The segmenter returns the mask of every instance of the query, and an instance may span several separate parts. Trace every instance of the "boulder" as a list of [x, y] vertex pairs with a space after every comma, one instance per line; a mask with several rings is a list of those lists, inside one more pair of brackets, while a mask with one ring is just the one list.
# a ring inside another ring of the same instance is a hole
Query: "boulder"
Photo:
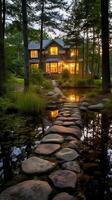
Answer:
[[54, 172], [49, 175], [50, 180], [51, 180], [56, 188], [69, 188], [74, 189], [76, 185], [77, 180], [77, 176], [74, 172], [67, 170], [58, 170]]
[[57, 150], [61, 148], [62, 147], [58, 144], [45, 143], [47, 144], [42, 144], [38, 145], [38, 146], [35, 151], [35, 153], [37, 153], [41, 155], [50, 155], [57, 151]]
[[75, 150], [68, 148], [63, 148], [55, 154], [58, 159], [65, 161], [71, 161], [77, 158], [79, 155]]
[[44, 181], [34, 180], [27, 180], [29, 181], [25, 181], [14, 186], [10, 187], [3, 191], [0, 195], [0, 200], [29, 200], [29, 199], [32, 200], [48, 200], [49, 196], [52, 191], [52, 190], [48, 183]]
[[75, 198], [67, 193], [63, 192], [58, 194], [52, 199], [55, 200], [75, 200]]
[[45, 143], [50, 143], [48, 142], [53, 143], [63, 143], [64, 139], [63, 136], [62, 136], [58, 134], [48, 134], [50, 135], [45, 135], [47, 136], [43, 137], [42, 142]]
[[22, 168], [23, 172], [27, 173], [28, 174], [33, 174], [38, 173], [36, 174], [44, 173], [50, 171], [55, 168], [56, 164], [47, 160], [42, 159], [37, 157], [31, 157], [26, 160], [22, 162]]
[[81, 129], [77, 127], [73, 128], [61, 126], [56, 125], [52, 126], [52, 127], [48, 129], [47, 133], [49, 134], [50, 133], [58, 133], [64, 135], [71, 135], [76, 137], [80, 139], [80, 138], [82, 134], [81, 133]]

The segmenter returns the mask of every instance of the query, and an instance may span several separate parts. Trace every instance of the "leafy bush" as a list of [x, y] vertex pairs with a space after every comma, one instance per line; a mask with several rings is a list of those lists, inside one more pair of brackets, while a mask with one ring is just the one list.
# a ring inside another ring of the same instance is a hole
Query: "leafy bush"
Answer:
[[66, 80], [70, 78], [70, 73], [66, 68], [62, 73], [62, 79]]
[[30, 75], [30, 79], [33, 84], [38, 84], [42, 85], [44, 78], [44, 74], [42, 70], [34, 68], [32, 68], [31, 71]]
[[21, 112], [25, 114], [36, 115], [39, 113], [40, 113], [44, 110], [45, 106], [45, 101], [42, 99], [44, 98], [42, 98], [36, 94], [29, 91], [28, 92], [20, 94], [19, 96], [18, 94], [17, 101], [17, 107], [20, 111]]
[[94, 80], [92, 79], [77, 79], [75, 82], [75, 86], [80, 87], [89, 87], [94, 85]]

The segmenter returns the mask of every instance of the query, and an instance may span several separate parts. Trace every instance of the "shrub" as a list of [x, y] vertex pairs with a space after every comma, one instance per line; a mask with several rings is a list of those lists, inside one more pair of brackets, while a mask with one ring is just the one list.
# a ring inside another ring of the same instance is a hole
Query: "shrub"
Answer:
[[62, 73], [62, 79], [66, 80], [70, 78], [70, 73], [66, 68]]
[[44, 110], [45, 106], [45, 103], [43, 99], [36, 94], [29, 91], [28, 92], [18, 95], [17, 100], [17, 107], [20, 111], [21, 112], [25, 114], [32, 115], [36, 115], [40, 113]]
[[94, 84], [94, 80], [92, 79], [78, 79], [75, 81], [75, 85], [78, 87], [89, 87], [93, 85]]
[[39, 69], [33, 68], [32, 70], [31, 68], [30, 79], [33, 84], [38, 84], [42, 85], [44, 79], [44, 75], [43, 71]]

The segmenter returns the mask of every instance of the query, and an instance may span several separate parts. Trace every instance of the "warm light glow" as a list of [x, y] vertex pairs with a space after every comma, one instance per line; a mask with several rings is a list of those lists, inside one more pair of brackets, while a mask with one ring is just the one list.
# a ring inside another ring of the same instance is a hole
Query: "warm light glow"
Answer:
[[48, 64], [47, 62], [46, 67], [46, 72], [53, 73], [58, 73], [58, 63], [52, 63]]
[[37, 58], [38, 56], [38, 51], [36, 50], [31, 50], [30, 53], [30, 58]]
[[50, 50], [50, 55], [58, 55], [58, 47], [51, 47]]
[[74, 102], [79, 102], [80, 98], [78, 95], [70, 95], [68, 98], [69, 101]]
[[55, 111], [51, 111], [50, 114], [51, 118], [54, 119], [58, 116], [58, 112], [60, 111], [57, 110], [53, 110]]
[[78, 50], [75, 49], [71, 49], [70, 51], [70, 55], [71, 57], [78, 56]]

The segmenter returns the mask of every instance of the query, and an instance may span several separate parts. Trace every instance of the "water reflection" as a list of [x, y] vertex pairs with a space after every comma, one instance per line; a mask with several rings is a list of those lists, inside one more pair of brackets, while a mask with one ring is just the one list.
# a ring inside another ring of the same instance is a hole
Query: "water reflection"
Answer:
[[59, 110], [52, 110], [54, 111], [50, 111], [50, 118], [53, 120], [58, 116]]
[[82, 119], [83, 119], [84, 126], [82, 140], [85, 150], [83, 151], [88, 152], [86, 158], [87, 162], [93, 162], [99, 165], [99, 172], [98, 169], [95, 171], [90, 172], [94, 175], [93, 177], [87, 186], [87, 189], [86, 194], [87, 200], [92, 199], [98, 200], [100, 199], [105, 200], [109, 199], [108, 200], [112, 199], [112, 196], [109, 185], [110, 181], [112, 182], [112, 176], [110, 175], [112, 170], [111, 154], [112, 150], [112, 137], [110, 133], [111, 131], [111, 125], [112, 123], [108, 116], [108, 114], [104, 113], [90, 112], [86, 112], [88, 113], [83, 113]]

